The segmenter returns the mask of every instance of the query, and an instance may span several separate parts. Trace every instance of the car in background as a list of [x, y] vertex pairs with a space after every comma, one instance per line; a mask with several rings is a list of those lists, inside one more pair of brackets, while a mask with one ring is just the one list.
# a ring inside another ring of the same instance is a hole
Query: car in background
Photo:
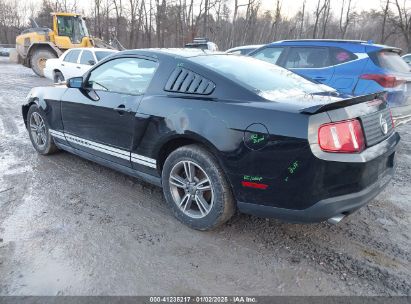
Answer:
[[411, 54], [406, 54], [402, 56], [403, 59], [407, 64], [411, 66]]
[[394, 47], [356, 40], [340, 40], [309, 39], [305, 40], [289, 40], [274, 42], [256, 50], [248, 55], [286, 68], [305, 77], [332, 87], [340, 92], [355, 96], [364, 95], [377, 92], [385, 91], [394, 116], [398, 121], [411, 115], [411, 77], [410, 68], [400, 56], [401, 50]]
[[59, 58], [53, 59], [48, 59], [45, 66], [44, 73], [45, 77], [51, 79], [56, 83], [74, 77], [81, 76], [85, 73], [94, 65], [103, 59], [117, 52], [116, 50], [100, 48], [76, 48], [74, 49], [70, 49], [63, 53]]
[[196, 37], [198, 38], [194, 38], [193, 42], [187, 43], [186, 43], [184, 47], [186, 48], [190, 48], [206, 50], [211, 51], [218, 51], [218, 47], [216, 43], [210, 41], [206, 38]]
[[0, 56], [4, 56], [7, 57], [9, 56], [12, 49], [13, 48], [1, 47], [0, 48]]
[[245, 46], [240, 46], [232, 48], [229, 49], [225, 51], [225, 53], [232, 54], [242, 55], [246, 55], [255, 50], [265, 45], [243, 45]]

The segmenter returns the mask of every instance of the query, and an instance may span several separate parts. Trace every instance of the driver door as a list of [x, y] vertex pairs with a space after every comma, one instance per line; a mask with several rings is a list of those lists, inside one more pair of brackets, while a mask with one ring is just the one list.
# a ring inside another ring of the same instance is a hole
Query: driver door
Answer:
[[130, 154], [134, 130], [134, 118], [141, 99], [153, 76], [157, 66], [157, 62], [145, 59], [133, 57], [116, 58], [98, 66], [89, 73], [82, 89], [70, 88], [63, 94], [61, 102], [62, 112], [62, 119], [66, 138], [72, 147], [116, 163], [131, 167]]

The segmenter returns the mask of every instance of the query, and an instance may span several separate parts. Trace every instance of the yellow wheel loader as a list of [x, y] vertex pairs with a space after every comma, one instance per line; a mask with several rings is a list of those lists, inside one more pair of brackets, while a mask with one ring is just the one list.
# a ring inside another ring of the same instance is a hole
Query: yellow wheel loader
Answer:
[[88, 47], [110, 47], [101, 40], [93, 39], [90, 37], [84, 19], [79, 14], [55, 12], [51, 13], [52, 19], [52, 29], [45, 27], [41, 27], [31, 18], [32, 28], [23, 31], [20, 35], [16, 37], [16, 48], [18, 55], [18, 63], [22, 64], [27, 67], [31, 67], [36, 74], [43, 77], [44, 75], [43, 71], [45, 66], [46, 60], [50, 58], [57, 58], [66, 50], [71, 48]]

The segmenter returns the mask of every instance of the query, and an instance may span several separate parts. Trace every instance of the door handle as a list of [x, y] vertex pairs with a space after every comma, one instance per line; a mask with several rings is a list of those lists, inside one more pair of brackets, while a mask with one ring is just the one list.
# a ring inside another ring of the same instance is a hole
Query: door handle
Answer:
[[114, 110], [121, 113], [124, 112], [131, 112], [131, 108], [126, 108], [125, 105], [120, 105], [117, 107], [112, 109]]
[[78, 66], [75, 68], [79, 69], [82, 67]]
[[65, 66], [62, 62], [61, 65], [61, 66]]

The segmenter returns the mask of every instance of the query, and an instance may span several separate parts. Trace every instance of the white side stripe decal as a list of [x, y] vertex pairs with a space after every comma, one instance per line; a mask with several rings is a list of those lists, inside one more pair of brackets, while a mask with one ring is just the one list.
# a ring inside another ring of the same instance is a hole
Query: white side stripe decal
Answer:
[[50, 129], [50, 134], [54, 137], [65, 140], [94, 150], [114, 156], [120, 158], [127, 160], [131, 160], [132, 162], [153, 168], [156, 168], [156, 160], [145, 156], [133, 153], [123, 150], [88, 140], [69, 134], [54, 130]]
[[145, 161], [135, 158], [130, 159], [132, 160], [132, 162], [144, 165], [152, 168], [156, 168], [156, 163], [149, 163]]
[[111, 147], [107, 146], [107, 147], [106, 146], [92, 142], [92, 141], [87, 140], [74, 136], [65, 133], [66, 139], [71, 142], [91, 149], [111, 155], [120, 158], [128, 160], [130, 160], [130, 156], [122, 153], [115, 152], [111, 150], [112, 149], [106, 149]]
[[49, 130], [51, 135], [54, 137], [55, 137], [65, 140], [65, 138], [64, 134], [58, 131], [52, 130], [51, 129]]
[[138, 154], [132, 153], [131, 154], [131, 158], [135, 158], [139, 159], [148, 163], [154, 163], [155, 165], [156, 161], [157, 160], [149, 158]]

